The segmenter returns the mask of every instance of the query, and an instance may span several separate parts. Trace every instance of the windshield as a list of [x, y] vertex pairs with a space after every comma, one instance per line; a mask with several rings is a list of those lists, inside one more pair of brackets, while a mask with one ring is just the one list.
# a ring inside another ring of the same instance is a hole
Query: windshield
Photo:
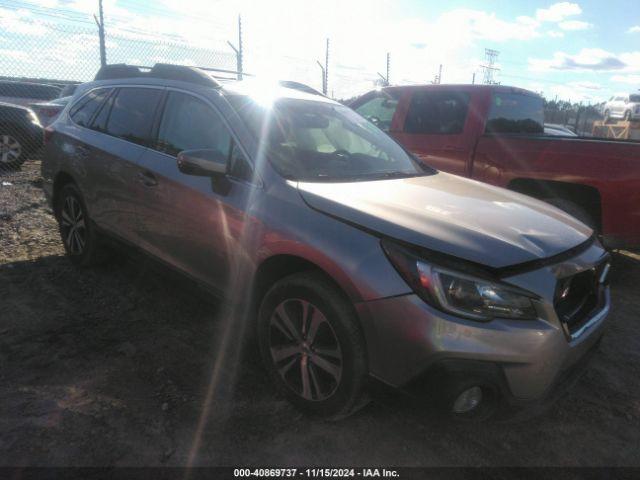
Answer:
[[286, 178], [304, 181], [326, 182], [331, 181], [355, 181], [425, 175], [435, 172], [415, 160], [382, 131], [347, 107], [330, 103], [287, 98], [277, 100], [269, 105], [262, 105], [248, 97], [230, 96], [229, 100], [259, 140], [266, 155], [276, 170]]

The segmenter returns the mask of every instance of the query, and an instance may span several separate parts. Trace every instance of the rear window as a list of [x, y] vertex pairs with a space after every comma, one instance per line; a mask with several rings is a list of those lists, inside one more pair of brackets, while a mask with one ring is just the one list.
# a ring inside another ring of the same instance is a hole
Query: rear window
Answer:
[[48, 85], [13, 82], [7, 82], [0, 84], [0, 96], [32, 99], [45, 100], [50, 100], [58, 97], [60, 93], [61, 89], [52, 85]]
[[106, 97], [110, 90], [111, 89], [104, 88], [93, 90], [79, 100], [76, 105], [74, 105], [70, 111], [70, 116], [73, 122], [81, 126], [88, 127], [91, 119], [94, 115]]
[[537, 96], [518, 93], [494, 93], [492, 96], [492, 103], [485, 130], [488, 133], [544, 133], [544, 118], [543, 99]]
[[158, 89], [144, 88], [121, 88], [112, 103], [105, 130], [107, 134], [135, 143], [146, 146], [150, 145], [150, 136], [154, 115], [161, 96], [162, 91]]
[[404, 131], [408, 133], [419, 134], [458, 134], [462, 133], [468, 112], [469, 96], [466, 92], [440, 92], [418, 91], [413, 94], [405, 122]]

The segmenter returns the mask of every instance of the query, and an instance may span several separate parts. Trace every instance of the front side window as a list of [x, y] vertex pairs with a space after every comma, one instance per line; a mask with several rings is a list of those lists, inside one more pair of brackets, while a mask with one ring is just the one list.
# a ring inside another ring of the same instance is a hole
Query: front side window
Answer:
[[142, 88], [121, 88], [117, 93], [112, 103], [105, 130], [107, 134], [135, 143], [146, 146], [150, 143], [150, 135], [155, 112], [162, 93], [160, 89]]
[[515, 134], [524, 133], [534, 133], [536, 134], [544, 132], [544, 111], [542, 98], [534, 95], [522, 93], [494, 93], [492, 96], [492, 102], [485, 129], [485, 133], [511, 133]]
[[104, 88], [93, 90], [80, 99], [76, 105], [74, 105], [70, 111], [70, 116], [73, 122], [81, 126], [88, 127], [91, 119], [97, 111], [108, 94], [111, 89]]
[[398, 99], [386, 92], [381, 92], [376, 96], [367, 101], [355, 108], [355, 111], [384, 131], [388, 131], [391, 127], [392, 121], [398, 105]]
[[640, 102], [640, 95], [631, 94], [629, 98], [630, 102], [632, 102], [636, 103]]
[[460, 92], [440, 92], [418, 91], [413, 94], [405, 122], [404, 129], [406, 133], [421, 134], [462, 134], [468, 111], [469, 97], [468, 93]]
[[198, 149], [211, 149], [216, 150], [226, 155], [230, 152], [231, 142], [231, 137], [225, 125], [219, 115], [209, 106], [202, 101], [190, 95], [174, 92], [169, 92], [158, 134], [158, 142], [157, 149], [167, 154], [175, 156], [183, 150]]
[[397, 178], [426, 175], [434, 171], [415, 160], [381, 130], [349, 108], [341, 105], [326, 102], [289, 98], [281, 98], [268, 105], [244, 96], [231, 96], [227, 98], [253, 133], [260, 145], [260, 149], [278, 172], [286, 178], [304, 181], [360, 181], [387, 178]]

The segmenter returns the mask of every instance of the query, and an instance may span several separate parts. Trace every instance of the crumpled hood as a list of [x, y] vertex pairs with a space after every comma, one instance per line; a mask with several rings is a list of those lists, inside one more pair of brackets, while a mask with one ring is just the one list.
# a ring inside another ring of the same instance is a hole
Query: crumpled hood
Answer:
[[434, 175], [410, 178], [348, 183], [298, 183], [298, 189], [305, 202], [314, 209], [392, 238], [495, 268], [503, 267], [552, 256], [572, 248], [587, 240], [593, 234], [591, 229], [562, 211], [541, 201], [508, 190], [440, 172]]

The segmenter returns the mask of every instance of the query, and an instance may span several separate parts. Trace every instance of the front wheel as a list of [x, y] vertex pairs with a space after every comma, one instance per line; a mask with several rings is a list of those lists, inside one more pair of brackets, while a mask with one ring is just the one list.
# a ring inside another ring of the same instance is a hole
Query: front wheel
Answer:
[[262, 300], [258, 314], [258, 339], [262, 359], [272, 380], [280, 392], [295, 406], [306, 413], [329, 418], [338, 418], [347, 416], [366, 404], [364, 389], [367, 376], [367, 366], [364, 340], [352, 307], [340, 291], [322, 275], [314, 272], [305, 272], [287, 277], [275, 283]]
[[78, 187], [71, 183], [62, 187], [57, 199], [55, 212], [58, 220], [60, 233], [66, 253], [74, 264], [82, 266], [91, 266], [102, 262], [106, 256], [98, 234], [90, 219], [83, 199]]

